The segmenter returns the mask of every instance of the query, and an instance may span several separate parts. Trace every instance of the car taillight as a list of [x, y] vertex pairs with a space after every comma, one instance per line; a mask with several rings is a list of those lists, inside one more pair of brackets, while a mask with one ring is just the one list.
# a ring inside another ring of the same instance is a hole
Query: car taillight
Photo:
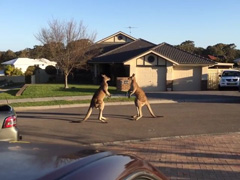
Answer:
[[3, 128], [8, 128], [13, 127], [17, 125], [17, 120], [16, 116], [10, 116], [6, 118], [3, 124]]

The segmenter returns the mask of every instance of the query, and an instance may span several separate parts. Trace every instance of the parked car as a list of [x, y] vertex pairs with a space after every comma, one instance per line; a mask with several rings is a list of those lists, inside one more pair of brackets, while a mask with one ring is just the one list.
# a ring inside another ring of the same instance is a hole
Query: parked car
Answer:
[[239, 88], [240, 84], [240, 71], [236, 70], [224, 70], [220, 76], [219, 86], [219, 90], [222, 90], [224, 88]]
[[111, 152], [102, 152], [97, 154], [86, 157], [52, 172], [46, 175], [38, 180], [54, 180], [61, 179], [70, 180], [74, 179], [105, 180], [165, 180], [169, 179], [153, 166], [144, 160], [137, 157], [124, 154], [115, 154]]
[[1, 162], [0, 179], [6, 179], [10, 180], [21, 179], [33, 179], [48, 180], [59, 179], [70, 180], [74, 179], [89, 180], [159, 180], [166, 180], [167, 178], [161, 172], [146, 161], [138, 157], [126, 154], [121, 154], [94, 148], [91, 146], [81, 146], [62, 144], [50, 144], [33, 142], [31, 143], [14, 143], [0, 142], [0, 156]]
[[17, 116], [13, 108], [9, 105], [0, 105], [0, 141], [18, 141], [20, 136], [19, 135], [19, 131], [17, 127]]

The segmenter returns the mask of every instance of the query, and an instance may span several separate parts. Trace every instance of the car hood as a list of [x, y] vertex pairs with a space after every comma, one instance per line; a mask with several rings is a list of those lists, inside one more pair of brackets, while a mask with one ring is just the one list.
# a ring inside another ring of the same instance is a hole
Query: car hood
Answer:
[[94, 154], [98, 152], [97, 150], [90, 147], [73, 146], [61, 145], [39, 144], [33, 143], [28, 143], [23, 141], [22, 143], [16, 143], [0, 142], [0, 157], [1, 161], [0, 168], [1, 169], [0, 174], [0, 179], [10, 180], [15, 179], [37, 179], [47, 174], [56, 169], [66, 165], [77, 160], [78, 159]]

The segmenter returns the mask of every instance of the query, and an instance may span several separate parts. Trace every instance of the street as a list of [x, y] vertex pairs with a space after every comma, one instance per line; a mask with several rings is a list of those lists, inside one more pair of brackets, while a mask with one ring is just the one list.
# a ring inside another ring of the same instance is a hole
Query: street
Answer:
[[[89, 106], [80, 107], [32, 110], [21, 110], [17, 111], [18, 117], [18, 126], [23, 136], [23, 141], [31, 142], [32, 147], [40, 147], [35, 143], [42, 143], [44, 148], [50, 152], [56, 154], [48, 147], [57, 143], [63, 153], [70, 148], [72, 152], [77, 152], [83, 148], [97, 149], [95, 151], [113, 151], [118, 153], [131, 154], [136, 155], [148, 161], [156, 167], [172, 180], [187, 179], [219, 179], [239, 179], [240, 175], [239, 162], [240, 164], [239, 151], [240, 145], [239, 97], [229, 96], [231, 99], [224, 96], [225, 100], [221, 100], [222, 95], [215, 98], [211, 94], [210, 102], [200, 96], [193, 96], [192, 102], [167, 103], [151, 104], [153, 111], [159, 117], [155, 118], [151, 117], [146, 107], [143, 108], [143, 118], [138, 121], [132, 121], [131, 116], [136, 114], [136, 109], [133, 103], [128, 105], [106, 105], [103, 114], [108, 119], [108, 123], [102, 123], [97, 120], [98, 114], [98, 110], [94, 109], [93, 113], [87, 121], [83, 123], [73, 123], [73, 121], [83, 120]], [[202, 102], [194, 102], [197, 97], [202, 99]], [[13, 146], [21, 148], [23, 144]]]
[[158, 117], [156, 118], [151, 117], [146, 107], [143, 108], [143, 118], [137, 121], [132, 121], [131, 116], [136, 114], [136, 109], [134, 105], [114, 105], [110, 106], [106, 105], [103, 113], [104, 117], [108, 118], [108, 123], [102, 123], [97, 119], [98, 115], [98, 110], [94, 109], [92, 114], [86, 122], [82, 123], [73, 123], [73, 121], [83, 120], [88, 107], [70, 108], [65, 108], [21, 111], [17, 111], [18, 117], [18, 125], [24, 141], [66, 144], [91, 144], [111, 142], [115, 141], [138, 140], [153, 138], [206, 134], [214, 134], [234, 132], [240, 132], [239, 109], [239, 104], [235, 103], [169, 103], [165, 104], [161, 104], [151, 104], [153, 110]]

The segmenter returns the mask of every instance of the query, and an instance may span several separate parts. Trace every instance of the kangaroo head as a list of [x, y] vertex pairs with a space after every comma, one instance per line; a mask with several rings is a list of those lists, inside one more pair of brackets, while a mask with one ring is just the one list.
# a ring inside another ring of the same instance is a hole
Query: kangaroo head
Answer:
[[135, 81], [135, 74], [133, 72], [132, 77], [131, 75], [128, 79], [133, 81], [134, 79]]
[[103, 74], [101, 76], [103, 77], [103, 81], [105, 81], [106, 82], [111, 80], [109, 77]]

